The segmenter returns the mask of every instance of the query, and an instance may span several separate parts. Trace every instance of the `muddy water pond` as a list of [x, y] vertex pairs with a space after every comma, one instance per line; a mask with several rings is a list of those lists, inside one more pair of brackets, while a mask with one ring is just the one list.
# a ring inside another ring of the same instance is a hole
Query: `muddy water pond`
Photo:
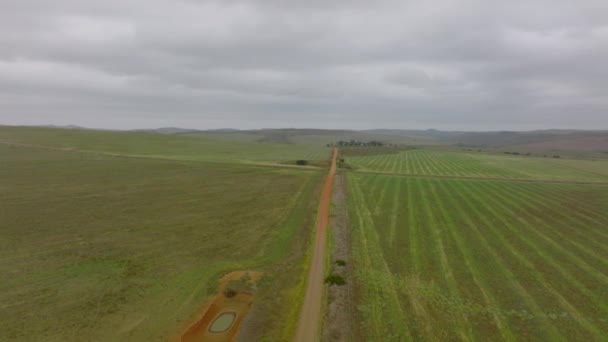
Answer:
[[236, 313], [232, 312], [224, 312], [217, 317], [209, 327], [209, 331], [212, 333], [219, 333], [227, 331], [231, 327], [236, 317]]

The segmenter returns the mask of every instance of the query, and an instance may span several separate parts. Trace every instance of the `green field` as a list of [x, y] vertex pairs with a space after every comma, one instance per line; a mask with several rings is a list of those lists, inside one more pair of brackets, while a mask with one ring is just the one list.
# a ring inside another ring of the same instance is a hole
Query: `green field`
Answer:
[[[250, 269], [264, 272], [254, 304], [241, 330], [245, 340], [283, 341], [292, 339], [306, 282], [307, 263], [320, 186], [326, 171], [323, 167], [330, 154], [324, 142], [347, 138], [383, 136], [342, 131], [282, 130], [172, 134], [0, 126], [0, 273], [0, 340], [39, 341], [164, 341], [178, 335], [217, 289], [217, 279], [227, 272]], [[346, 278], [354, 283], [355, 335], [366, 341], [466, 340], [471, 341], [563, 340], [606, 341], [608, 320], [608, 160], [520, 156], [455, 150], [449, 147], [389, 146], [345, 149], [346, 194], [353, 260], [348, 260], [355, 274]], [[312, 161], [306, 168], [289, 165], [299, 158]], [[395, 141], [415, 140], [396, 136]]]
[[603, 167], [595, 170], [599, 174], [589, 172], [585, 163], [574, 171], [569, 161], [551, 161], [543, 170], [547, 172], [543, 182], [528, 182], [487, 179], [482, 177], [544, 179], [541, 170], [522, 166], [541, 162], [522, 157], [480, 156], [450, 152], [415, 150], [398, 154], [347, 158], [349, 162], [371, 170], [428, 175], [473, 176], [481, 179], [453, 179], [348, 172], [348, 201], [357, 287], [357, 302], [362, 340], [407, 341], [476, 340], [480, 341], [517, 340], [553, 341], [562, 340], [599, 341], [608, 338], [608, 184], [550, 183], [550, 179], [602, 180]]
[[[118, 341], [162, 341], [180, 332], [214, 291], [218, 277], [230, 271], [251, 269], [265, 272], [257, 297], [253, 334], [278, 341], [290, 333], [288, 325], [297, 319], [293, 304], [301, 288], [306, 250], [313, 222], [317, 188], [321, 180], [321, 172], [247, 165], [114, 156], [18, 146], [0, 145], [0, 271], [3, 275], [0, 285], [0, 340], [39, 341]], [[150, 141], [167, 137], [123, 134], [128, 144], [136, 149], [153, 151]], [[99, 138], [110, 133], [100, 132], [79, 146], [102, 146], [113, 152], [118, 142]], [[50, 142], [23, 136], [20, 141], [38, 144]], [[68, 137], [56, 137], [53, 141], [70, 141], [73, 132], [64, 130]]]
[[536, 179], [548, 180], [592, 182], [608, 182], [608, 160], [603, 160], [530, 157], [488, 154], [471, 152], [467, 153], [424, 149], [415, 149], [393, 154], [382, 154], [363, 156], [347, 156], [345, 161], [362, 171], [414, 175], [487, 178]]
[[22, 144], [40, 147], [98, 153], [113, 154], [176, 160], [207, 161], [231, 163], [264, 163], [294, 161], [299, 159], [310, 160], [327, 160], [330, 151], [323, 146], [307, 144], [286, 144], [259, 142], [254, 141], [250, 135], [226, 134], [178, 135], [168, 135], [152, 133], [84, 130], [76, 129], [72, 130], [49, 128], [0, 126], [0, 144]]

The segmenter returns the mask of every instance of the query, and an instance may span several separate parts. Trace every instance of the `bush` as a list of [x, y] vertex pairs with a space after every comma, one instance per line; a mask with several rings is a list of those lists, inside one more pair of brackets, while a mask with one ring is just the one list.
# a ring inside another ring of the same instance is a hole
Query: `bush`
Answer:
[[347, 263], [343, 260], [339, 259], [334, 262], [339, 266], [345, 266], [346, 264]]
[[224, 295], [229, 298], [233, 297], [239, 293], [249, 293], [255, 290], [255, 286], [252, 282], [250, 274], [247, 272], [241, 276], [238, 280], [231, 280], [227, 282], [223, 291]]
[[325, 283], [330, 285], [336, 285], [340, 286], [346, 284], [346, 282], [344, 278], [338, 275], [336, 275], [332, 274], [327, 277], [326, 276]]
[[224, 289], [224, 295], [229, 298], [234, 297], [237, 293], [237, 291], [235, 289], [228, 287]]
[[296, 163], [296, 165], [306, 165], [309, 163], [305, 160], [297, 160]]

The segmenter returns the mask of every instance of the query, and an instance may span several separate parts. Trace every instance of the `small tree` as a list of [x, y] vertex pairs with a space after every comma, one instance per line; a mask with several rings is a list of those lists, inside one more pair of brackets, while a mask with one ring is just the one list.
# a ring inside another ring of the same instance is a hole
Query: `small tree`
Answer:
[[296, 165], [306, 165], [309, 163], [305, 160], [297, 160], [296, 163]]

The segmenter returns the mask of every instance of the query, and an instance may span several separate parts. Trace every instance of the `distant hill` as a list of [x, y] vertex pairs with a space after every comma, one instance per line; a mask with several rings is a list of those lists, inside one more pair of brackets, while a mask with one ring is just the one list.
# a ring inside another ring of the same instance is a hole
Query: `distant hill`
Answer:
[[260, 142], [286, 144], [309, 143], [325, 144], [333, 142], [339, 137], [349, 136], [354, 138], [363, 134], [356, 131], [342, 130], [306, 129], [285, 128], [283, 129], [268, 129], [239, 130], [235, 129], [203, 130], [187, 133], [192, 136], [211, 137], [227, 139], [231, 138], [245, 140], [252, 142]]
[[[493, 131], [479, 132], [427, 130], [385, 129], [357, 130], [325, 129], [306, 128], [302, 129], [292, 128], [243, 130], [227, 128], [205, 130], [174, 127], [162, 127], [155, 129], [132, 130], [136, 132], [143, 132], [167, 135], [178, 135], [247, 142], [260, 142], [282, 144], [326, 145], [340, 140], [379, 141], [389, 144], [417, 146], [434, 145], [439, 145], [500, 151], [531, 152], [536, 153], [587, 152], [588, 156], [608, 155], [608, 131], [602, 130], [592, 131], [588, 130], [560, 130], [554, 129], [518, 132], [514, 131]], [[57, 129], [84, 130], [93, 130], [88, 128], [72, 125], [63, 126], [47, 125], [41, 127]]]
[[85, 127], [74, 125], [39, 125], [37, 126], [33, 126], [36, 127], [51, 128], [64, 129], [90, 129]]
[[226, 133], [235, 132], [239, 132], [242, 130], [230, 128], [221, 128], [219, 129], [215, 129], [205, 130], [205, 132], [211, 132]]
[[185, 129], [177, 127], [160, 127], [162, 128], [150, 129], [140, 129], [134, 130], [132, 131], [139, 132], [147, 132], [151, 133], [168, 134], [181, 134], [192, 133], [201, 132], [201, 130], [193, 129]]
[[608, 153], [608, 134], [601, 136], [587, 136], [567, 137], [565, 138], [520, 145], [518, 146], [531, 150], [570, 150], [593, 151], [603, 151]]
[[465, 132], [446, 136], [441, 139], [448, 143], [461, 146], [484, 147], [527, 146], [541, 148], [578, 149], [583, 148], [587, 150], [599, 150], [604, 149], [608, 150], [608, 131], [539, 130], [541, 131], [517, 132]]

